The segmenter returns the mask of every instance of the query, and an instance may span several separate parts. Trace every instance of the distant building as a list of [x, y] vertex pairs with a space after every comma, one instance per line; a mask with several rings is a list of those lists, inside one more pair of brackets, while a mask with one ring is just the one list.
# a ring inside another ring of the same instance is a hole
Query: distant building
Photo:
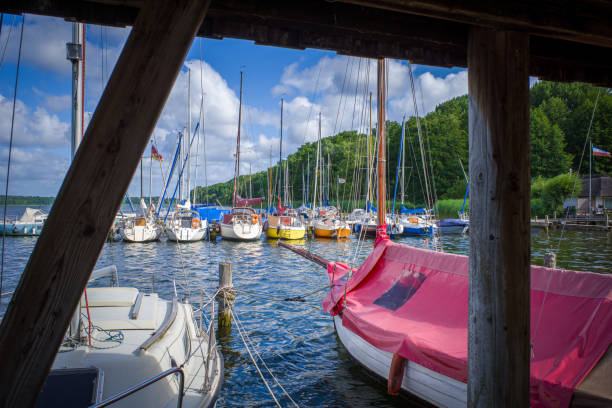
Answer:
[[[612, 177], [601, 175], [593, 175], [590, 182], [591, 188], [591, 212], [589, 209], [589, 178], [588, 176], [581, 178], [582, 186], [582, 190], [578, 197], [576, 206], [575, 198], [572, 204], [577, 207], [578, 214], [603, 214], [606, 210], [612, 213]], [[569, 200], [565, 202], [569, 204]]]

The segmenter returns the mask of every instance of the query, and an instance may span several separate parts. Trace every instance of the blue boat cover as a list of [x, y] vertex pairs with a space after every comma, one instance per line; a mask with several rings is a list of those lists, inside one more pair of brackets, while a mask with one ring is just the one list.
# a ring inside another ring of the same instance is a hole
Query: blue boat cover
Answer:
[[462, 226], [464, 227], [469, 225], [469, 221], [458, 219], [443, 219], [438, 222], [438, 226], [441, 227]]
[[426, 210], [424, 208], [416, 209], [408, 209], [402, 205], [401, 208], [401, 214], [422, 214], [426, 213]]
[[224, 214], [229, 214], [231, 208], [218, 206], [210, 204], [197, 204], [192, 206], [192, 210], [198, 212], [201, 218], [206, 220], [209, 222], [213, 220], [217, 220], [218, 221], [222, 219]]

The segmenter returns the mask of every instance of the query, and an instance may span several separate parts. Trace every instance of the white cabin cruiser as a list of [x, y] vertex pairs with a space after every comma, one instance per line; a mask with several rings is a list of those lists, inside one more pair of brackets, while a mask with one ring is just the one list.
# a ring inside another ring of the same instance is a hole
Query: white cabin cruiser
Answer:
[[[71, 326], [53, 364], [52, 369], [38, 401], [37, 407], [113, 406], [118, 407], [214, 407], [223, 381], [223, 358], [216, 345], [213, 319], [207, 328], [197, 325], [191, 305], [176, 298], [170, 301], [163, 300], [155, 293], [144, 293], [133, 287], [105, 287], [101, 288], [88, 288], [81, 301], [79, 317], [76, 313]], [[116, 267], [106, 267], [102, 272], [116, 274]]]

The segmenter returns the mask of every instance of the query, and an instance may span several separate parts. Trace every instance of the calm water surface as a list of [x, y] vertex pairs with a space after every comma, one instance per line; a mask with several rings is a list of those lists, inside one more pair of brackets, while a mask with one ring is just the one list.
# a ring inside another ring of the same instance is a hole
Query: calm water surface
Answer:
[[[175, 275], [179, 294], [190, 293], [192, 303], [199, 303], [201, 290], [208, 299], [217, 287], [219, 262], [232, 261], [234, 286], [241, 291], [236, 296], [235, 312], [269, 368], [298, 404], [305, 407], [405, 407], [407, 402], [386, 396], [384, 387], [375, 382], [351, 360], [337, 339], [331, 318], [323, 313], [321, 306], [328, 280], [324, 269], [286, 250], [277, 247], [276, 242], [264, 240], [248, 244], [218, 240], [214, 243], [204, 241], [179, 245], [165, 241], [144, 244], [106, 243], [100, 255], [97, 267], [116, 264], [121, 286], [133, 285], [148, 291], [151, 287], [151, 276], [155, 273], [155, 290], [169, 300], [174, 292], [171, 277]], [[532, 263], [541, 265], [546, 249], [559, 247], [557, 262], [560, 268], [610, 273], [612, 268], [612, 233], [566, 231], [561, 239], [558, 231], [532, 230]], [[225, 360], [225, 381], [218, 404], [222, 407], [266, 407], [274, 404], [246, 351], [236, 326], [217, 335]], [[7, 237], [5, 242], [3, 293], [13, 291], [36, 242], [36, 237]], [[366, 240], [358, 252], [355, 237], [343, 242], [314, 240], [296, 243], [330, 260], [338, 260], [357, 265], [368, 255], [373, 246], [373, 240]], [[442, 238], [443, 250], [467, 255], [470, 240], [465, 236], [451, 235]], [[431, 247], [428, 239], [404, 237], [399, 242], [421, 247]], [[266, 377], [283, 407], [292, 405], [272, 379]], [[279, 299], [306, 294], [304, 302], [286, 302]], [[4, 295], [0, 307], [0, 314], [4, 314], [10, 296]], [[23, 207], [9, 207], [9, 213], [23, 213]]]

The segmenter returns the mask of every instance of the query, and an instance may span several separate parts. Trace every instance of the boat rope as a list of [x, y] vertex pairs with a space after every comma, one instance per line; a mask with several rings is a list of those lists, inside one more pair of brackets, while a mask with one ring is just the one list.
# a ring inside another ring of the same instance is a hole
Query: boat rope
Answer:
[[272, 296], [258, 292], [247, 291], [239, 289], [234, 289], [234, 291], [246, 294], [248, 296], [269, 300], [281, 301], [290, 302], [306, 302], [305, 298], [312, 295], [320, 292], [329, 288], [329, 285], [325, 285], [325, 286], [310, 292], [300, 295], [289, 297], [276, 296]]
[[15, 110], [17, 97], [20, 66], [23, 36], [25, 21], [25, 14], [22, 18], [22, 22], [17, 61], [16, 74], [12, 109], [12, 113], [10, 133], [6, 181], [4, 200], [3, 219], [2, 249], [1, 252], [2, 258], [0, 262], [0, 305], [2, 300], [1, 295], [3, 289], [4, 273], [5, 250], [6, 230], [6, 220], [8, 192], [8, 189], [10, 177], [10, 170], [14, 132]]
[[268, 391], [272, 397], [278, 407], [280, 408], [281, 406], [276, 397], [262, 373], [255, 359], [252, 354], [250, 349], [244, 337], [241, 329], [235, 317], [234, 311], [230, 308], [231, 315], [235, 322], [239, 332], [239, 334], [252, 361], [254, 365], [265, 385]]
[[268, 373], [283, 392], [296, 408], [300, 406], [294, 401], [269, 368], [261, 356], [253, 342], [248, 335], [244, 326], [232, 308], [230, 308], [230, 312], [238, 330], [241, 338], [249, 355], [255, 366], [260, 376], [264, 382], [267, 388], [279, 408], [281, 406], [262, 373], [251, 351], [253, 351], [261, 362]]
[[[542, 317], [544, 304], [545, 304], [548, 296], [550, 285], [552, 279], [553, 271], [559, 269], [555, 267], [556, 268], [550, 268], [547, 279], [546, 287], [542, 301], [539, 307], [538, 314], [534, 331], [533, 337], [531, 341], [531, 357], [535, 358], [535, 348], [536, 340]], [[570, 197], [574, 197], [576, 187], [579, 177], [580, 171], [587, 147], [594, 118], [601, 90], [601, 88], [598, 88], [598, 92], [596, 98], [593, 108], [583, 148], [575, 178]], [[557, 254], [559, 253], [561, 244], [565, 230], [565, 223], [563, 223], [560, 235], [555, 252]]]

